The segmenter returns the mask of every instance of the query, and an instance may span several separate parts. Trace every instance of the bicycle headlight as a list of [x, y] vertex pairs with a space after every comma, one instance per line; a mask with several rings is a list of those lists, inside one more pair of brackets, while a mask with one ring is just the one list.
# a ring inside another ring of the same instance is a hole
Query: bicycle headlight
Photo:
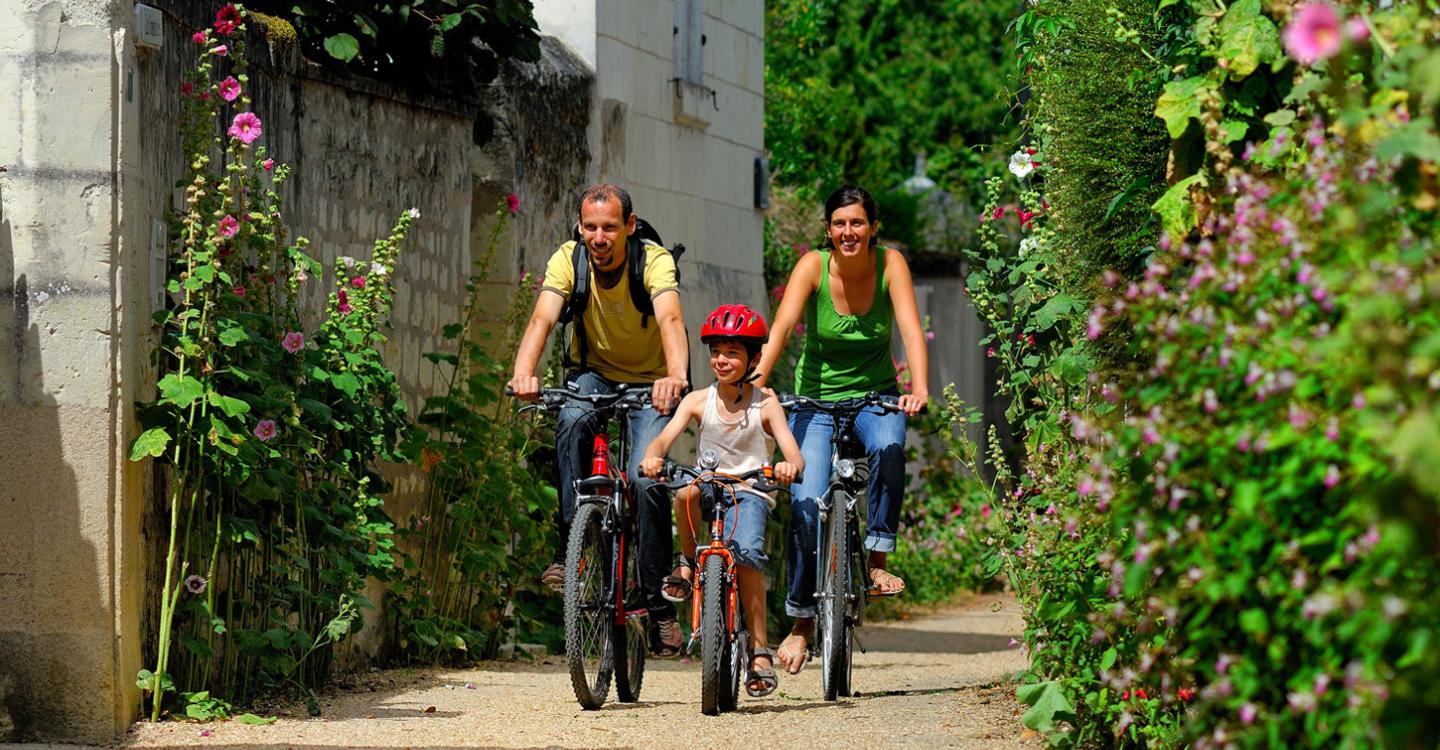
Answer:
[[837, 461], [835, 466], [837, 475], [844, 479], [848, 479], [854, 476], [856, 469], [856, 465], [854, 461], [850, 459], [841, 459]]
[[718, 456], [715, 450], [711, 449], [706, 449], [699, 454], [698, 461], [699, 468], [705, 471], [714, 471], [718, 466]]

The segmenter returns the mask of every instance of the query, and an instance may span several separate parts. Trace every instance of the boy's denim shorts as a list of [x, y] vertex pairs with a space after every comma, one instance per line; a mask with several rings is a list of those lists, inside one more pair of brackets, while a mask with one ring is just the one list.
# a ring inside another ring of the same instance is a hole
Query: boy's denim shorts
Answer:
[[[736, 496], [739, 504], [728, 508], [724, 522], [724, 538], [728, 539], [735, 555], [737, 564], [763, 571], [769, 559], [764, 551], [766, 527], [772, 501], [767, 497], [756, 492], [737, 489]], [[709, 544], [708, 526], [697, 536], [697, 545], [703, 547]]]

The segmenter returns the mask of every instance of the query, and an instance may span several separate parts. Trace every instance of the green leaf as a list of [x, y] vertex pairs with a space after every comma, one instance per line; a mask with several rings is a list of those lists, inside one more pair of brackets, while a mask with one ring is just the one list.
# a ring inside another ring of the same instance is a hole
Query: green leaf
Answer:
[[246, 402], [242, 400], [212, 392], [209, 397], [210, 403], [220, 409], [225, 415], [233, 418], [245, 415], [250, 411], [250, 405]]
[[441, 21], [438, 28], [440, 32], [447, 32], [460, 25], [464, 15], [458, 13], [453, 13], [445, 16]]
[[1440, 137], [1429, 131], [1427, 119], [1416, 119], [1397, 129], [1379, 143], [1377, 151], [1377, 158], [1382, 161], [1387, 161], [1399, 156], [1411, 156], [1427, 161], [1440, 161]]
[[1115, 664], [1118, 654], [1116, 648], [1112, 646], [1103, 653], [1099, 665], [1099, 670], [1108, 670]]
[[1172, 138], [1179, 138], [1187, 128], [1190, 119], [1199, 117], [1202, 111], [1200, 100], [1200, 93], [1213, 88], [1213, 84], [1201, 75], [1186, 79], [1167, 83], [1162, 94], [1156, 103], [1154, 114], [1165, 121], [1168, 132]]
[[1258, 482], [1251, 480], [1240, 483], [1235, 489], [1233, 497], [1233, 506], [1237, 513], [1243, 517], [1254, 516], [1260, 499], [1260, 486]]
[[232, 326], [220, 332], [218, 338], [221, 344], [227, 346], [234, 346], [248, 340], [249, 336], [246, 330], [240, 326]]
[[137, 437], [132, 446], [130, 456], [130, 461], [139, 461], [149, 457], [159, 457], [165, 452], [171, 439], [170, 435], [164, 428], [156, 427], [147, 430]]
[[1028, 728], [1044, 733], [1052, 732], [1057, 721], [1067, 721], [1073, 719], [1074, 707], [1065, 695], [1061, 684], [1057, 681], [1049, 681], [1042, 683], [1022, 686], [1017, 689], [1017, 698], [1030, 708], [1021, 715], [1021, 723]]
[[136, 687], [144, 691], [149, 691], [153, 688], [154, 676], [153, 672], [147, 669], [142, 669], [137, 672], [135, 681]]
[[205, 394], [205, 386], [194, 377], [170, 372], [158, 382], [157, 386], [161, 393], [160, 403], [170, 403], [180, 407], [188, 406]]
[[234, 721], [244, 724], [251, 725], [268, 725], [276, 722], [278, 717], [262, 717], [252, 713], [246, 713], [234, 716]]
[[1217, 29], [1220, 39], [1217, 55], [1228, 63], [1228, 69], [1231, 80], [1239, 80], [1251, 74], [1262, 63], [1276, 64], [1284, 60], [1279, 31], [1275, 24], [1262, 14], [1260, 0], [1239, 0], [1231, 5]]
[[354, 397], [360, 388], [360, 383], [357, 377], [352, 373], [347, 371], [335, 374], [331, 377], [331, 383], [338, 389], [350, 397]]
[[1197, 215], [1189, 194], [1190, 188], [1195, 185], [1205, 186], [1206, 180], [1203, 171], [1197, 173], [1175, 183], [1152, 205], [1152, 209], [1160, 217], [1163, 229], [1173, 238], [1178, 240], [1187, 235], [1197, 220]]
[[1221, 129], [1224, 134], [1223, 140], [1226, 144], [1242, 140], [1246, 135], [1248, 128], [1247, 123], [1237, 120], [1226, 120], [1221, 123]]
[[1057, 321], [1081, 308], [1081, 303], [1074, 297], [1061, 293], [1050, 298], [1034, 315], [1035, 330], [1044, 331], [1053, 327]]
[[1269, 627], [1269, 619], [1264, 609], [1258, 608], [1251, 608], [1241, 613], [1239, 620], [1242, 631], [1254, 635], [1264, 635], [1268, 633]]
[[326, 51], [333, 57], [344, 62], [350, 62], [359, 54], [359, 43], [355, 37], [347, 33], [339, 33], [326, 38], [323, 44]]
[[1275, 127], [1283, 127], [1292, 124], [1296, 119], [1296, 112], [1291, 109], [1281, 109], [1268, 113], [1263, 117], [1263, 121]]

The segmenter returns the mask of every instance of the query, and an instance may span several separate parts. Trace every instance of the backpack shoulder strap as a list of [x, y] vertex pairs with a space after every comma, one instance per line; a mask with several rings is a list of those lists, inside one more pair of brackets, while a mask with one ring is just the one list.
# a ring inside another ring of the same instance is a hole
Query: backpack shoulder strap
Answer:
[[[573, 324], [574, 335], [578, 338], [580, 354], [579, 368], [583, 370], [588, 368], [588, 342], [585, 335], [583, 315], [588, 305], [590, 294], [590, 275], [588, 265], [588, 254], [583, 243], [577, 241], [572, 248], [571, 256], [574, 279], [571, 293], [562, 309], [560, 320], [562, 324]], [[570, 349], [566, 344], [563, 355], [567, 367], [577, 364], [570, 359]]]

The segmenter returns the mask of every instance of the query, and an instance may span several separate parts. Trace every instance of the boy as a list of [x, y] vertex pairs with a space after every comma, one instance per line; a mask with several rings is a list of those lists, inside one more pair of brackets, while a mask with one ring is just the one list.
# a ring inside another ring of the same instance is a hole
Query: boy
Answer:
[[[767, 397], [750, 383], [767, 330], [764, 318], [745, 305], [722, 305], [709, 315], [701, 330], [701, 340], [710, 348], [710, 365], [717, 381], [711, 387], [685, 396], [662, 433], [647, 447], [640, 467], [643, 474], [654, 478], [662, 472], [664, 456], [678, 436], [692, 422], [699, 425], [697, 454], [712, 449], [720, 459], [716, 471], [736, 475], [759, 468], [770, 460], [777, 442], [785, 459], [774, 467], [775, 482], [788, 485], [803, 473], [804, 465], [799, 447], [788, 427], [784, 411], [775, 398]], [[746, 692], [753, 697], [768, 695], [778, 687], [773, 653], [767, 645], [764, 567], [767, 560], [763, 550], [766, 522], [774, 500], [753, 490], [737, 490], [737, 504], [724, 521], [736, 555], [740, 597], [743, 601], [752, 656], [745, 682]], [[673, 601], [684, 601], [690, 593], [698, 531], [695, 525], [701, 518], [698, 486], [675, 494], [674, 506], [679, 528], [681, 559], [673, 575], [666, 579], [662, 594]]]

